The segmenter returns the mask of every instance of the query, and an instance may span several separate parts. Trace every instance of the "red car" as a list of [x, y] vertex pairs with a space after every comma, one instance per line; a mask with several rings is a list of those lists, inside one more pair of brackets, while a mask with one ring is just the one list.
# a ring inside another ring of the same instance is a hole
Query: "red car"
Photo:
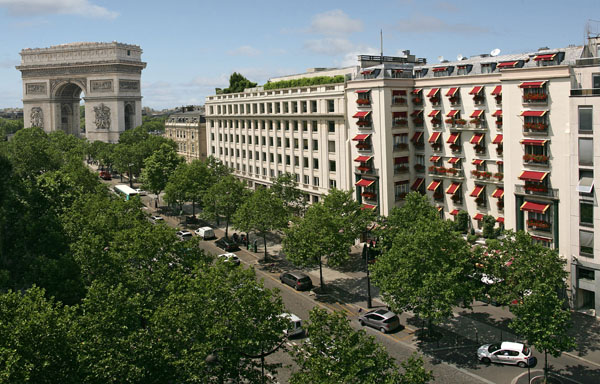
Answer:
[[111, 180], [112, 178], [110, 172], [106, 171], [100, 171], [99, 176], [101, 179], [106, 180]]

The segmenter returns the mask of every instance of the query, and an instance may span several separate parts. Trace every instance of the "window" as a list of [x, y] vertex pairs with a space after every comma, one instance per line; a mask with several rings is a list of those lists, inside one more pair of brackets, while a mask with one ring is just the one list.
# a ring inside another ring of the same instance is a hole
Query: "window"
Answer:
[[277, 140], [277, 147], [281, 147], [282, 141], [280, 137], [278, 137]]
[[286, 165], [291, 165], [291, 159], [289, 155], [286, 155]]
[[313, 151], [317, 151], [319, 150], [318, 141], [316, 140], [312, 140], [312, 145], [313, 143], [312, 147]]
[[336, 151], [336, 145], [335, 141], [328, 141], [328, 149], [329, 153], [335, 153]]
[[307, 113], [308, 112], [307, 101], [302, 101], [301, 104], [301, 110], [303, 113]]
[[[593, 74], [592, 77], [593, 88], [600, 88], [600, 74]], [[600, 53], [599, 56], [600, 58]]]
[[293, 129], [294, 131], [298, 131], [298, 121], [293, 121]]
[[214, 154], [215, 154], [215, 147], [213, 146], [211, 146], [211, 153]]
[[252, 151], [248, 151], [248, 157], [251, 161], [253, 158], [253, 153]]
[[246, 158], [246, 151], [244, 150], [242, 150], [242, 158]]
[[313, 177], [313, 186], [314, 186], [318, 187], [319, 185], [319, 177]]
[[333, 113], [331, 112], [335, 112], [335, 104], [334, 100], [327, 100], [328, 112]]
[[580, 254], [583, 256], [593, 256], [594, 240], [594, 233], [590, 231], [580, 230], [579, 232]]
[[313, 159], [313, 168], [315, 169], [319, 169], [319, 160], [317, 159]]
[[266, 168], [262, 168], [262, 172], [263, 176], [267, 176], [267, 170]]
[[336, 172], [336, 161], [334, 160], [329, 160], [329, 171], [332, 172]]
[[248, 143], [251, 144], [252, 144], [252, 136], [248, 136]]
[[303, 150], [308, 150], [308, 139], [303, 139]]
[[278, 164], [282, 163], [282, 156], [281, 154], [277, 154], [277, 163], [280, 163]]
[[246, 136], [242, 135], [241, 138], [241, 143], [244, 144], [245, 144], [246, 140]]
[[330, 189], [337, 188], [337, 185], [336, 180], [330, 179], [329, 182], [329, 187]]
[[579, 120], [579, 131], [589, 133], [587, 132], [592, 132], [593, 128], [592, 129], [593, 120], [592, 115], [593, 117], [593, 108], [590, 106], [580, 106], [578, 110]]
[[588, 166], [593, 166], [593, 141], [594, 140], [590, 139], [578, 138], [579, 158], [579, 165]]
[[577, 270], [577, 277], [578, 279], [595, 280], [595, 274], [594, 270], [580, 267], [578, 265]]
[[285, 138], [285, 148], [289, 148], [290, 146], [290, 140], [289, 138]]
[[309, 161], [308, 157], [304, 157], [303, 160], [303, 166], [304, 168], [308, 168], [309, 166]]
[[269, 156], [270, 162], [274, 162], [274, 155], [273, 153], [269, 153]]
[[579, 205], [580, 209], [580, 224], [586, 226], [593, 226], [593, 203], [589, 201], [580, 201]]
[[255, 151], [255, 160], [260, 160], [260, 155], [259, 151]]
[[464, 75], [468, 74], [468, 70], [467, 66], [459, 66], [457, 71], [457, 75]]
[[311, 100], [311, 111], [312, 113], [316, 113], [317, 111], [317, 101], [315, 100]]
[[271, 135], [269, 138], [269, 145], [272, 146], [273, 146], [273, 141], [274, 143], [273, 138]]
[[331, 133], [335, 133], [335, 121], [328, 121], [328, 132]]
[[294, 162], [295, 166], [299, 166], [299, 158], [298, 156], [294, 156]]
[[316, 121], [312, 121], [312, 132], [318, 132], [318, 122]]
[[266, 137], [262, 136], [261, 137], [261, 145], [265, 146], [266, 144]]
[[294, 141], [294, 149], [298, 149], [299, 147], [299, 140], [295, 138]]
[[308, 175], [304, 175], [303, 178], [303, 183], [307, 185], [310, 183], [310, 176]]
[[490, 73], [493, 71], [492, 66], [491, 64], [487, 63], [481, 65], [481, 70], [483, 74]]

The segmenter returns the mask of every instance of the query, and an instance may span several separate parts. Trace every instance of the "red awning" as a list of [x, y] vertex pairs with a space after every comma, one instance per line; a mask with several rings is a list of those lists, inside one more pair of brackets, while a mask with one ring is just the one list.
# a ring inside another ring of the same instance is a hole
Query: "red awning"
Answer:
[[477, 133], [473, 135], [470, 141], [470, 144], [474, 144], [475, 145], [479, 144], [482, 140], [484, 136], [484, 134], [482, 133]]
[[455, 117], [459, 112], [459, 110], [450, 110], [447, 114], [446, 116], [449, 117]]
[[484, 188], [484, 186], [480, 185], [476, 185], [474, 189], [470, 194], [471, 197], [479, 197]]
[[432, 110], [428, 115], [428, 117], [433, 117], [437, 116], [440, 112], [440, 110]]
[[392, 93], [393, 96], [405, 96], [407, 94], [406, 91], [407, 90], [393, 90]]
[[451, 211], [450, 214], [454, 216], [456, 216], [459, 212], [459, 210], [457, 209], [455, 209]]
[[362, 71], [361, 70], [361, 74], [370, 74], [374, 71], [373, 70], [367, 69]]
[[356, 162], [363, 162], [363, 163], [368, 161], [374, 156], [359, 156], [353, 160]]
[[366, 90], [362, 89], [364, 90], [356, 90], [355, 93], [362, 94], [362, 93], [366, 93], [370, 92], [370, 90]]
[[472, 218], [478, 221], [482, 220], [484, 216], [482, 213], [478, 213]]
[[411, 140], [414, 142], [420, 141], [419, 140], [423, 134], [423, 132], [415, 132]]
[[502, 188], [498, 188], [493, 192], [492, 197], [497, 198], [502, 198], [504, 194], [504, 189]]
[[460, 136], [460, 133], [458, 133], [454, 132], [456, 133], [451, 133], [449, 139], [448, 137], [447, 143], [451, 144], [455, 144]]
[[504, 217], [499, 217], [495, 220], [499, 223], [502, 223], [503, 224], [505, 220]]
[[503, 86], [499, 85], [495, 87], [491, 94], [491, 95], [495, 96], [497, 95], [501, 95], [502, 91], [502, 87]]
[[421, 110], [414, 110], [411, 114], [412, 117], [415, 117], [420, 115], [420, 113], [421, 115], [423, 111]]
[[453, 97], [456, 93], [458, 91], [459, 87], [451, 87], [446, 94], [447, 97]]
[[548, 174], [548, 172], [528, 171], [523, 171], [519, 177], [519, 179], [526, 181], [540, 182], [543, 181]]
[[407, 116], [407, 112], [402, 111], [400, 112], [393, 112], [393, 117], [398, 118], [406, 118]]
[[527, 201], [522, 204], [520, 208], [522, 211], [526, 211], [530, 212], [544, 214], [550, 206], [550, 204], [543, 204], [532, 202]]
[[547, 112], [546, 110], [542, 111], [536, 111], [530, 110], [528, 111], [523, 111], [521, 112], [521, 116], [530, 117], [540, 117], [544, 116]]
[[437, 162], [442, 158], [439, 156], [431, 156], [429, 160], [432, 162]]
[[480, 93], [483, 88], [483, 86], [474, 86], [469, 93], [471, 95], [476, 95]]
[[472, 118], [478, 118], [483, 114], [484, 110], [474, 110], [470, 116]]
[[434, 97], [438, 93], [440, 88], [432, 88], [427, 95], [428, 98]]
[[461, 184], [462, 183], [454, 182], [447, 188], [446, 193], [449, 194], [454, 195], [459, 188], [460, 188]]
[[503, 165], [503, 160], [498, 160], [497, 159], [496, 164], [501, 165]]
[[411, 187], [412, 190], [418, 190], [419, 188], [422, 184], [424, 180], [424, 178], [417, 178]]
[[458, 157], [453, 157], [448, 160], [448, 161], [450, 164], [454, 164], [458, 163], [461, 159]]
[[404, 164], [409, 162], [409, 158], [407, 157], [397, 157], [395, 158], [394, 159], [394, 164]]
[[502, 115], [502, 110], [496, 110], [492, 115], [492, 117], [501, 117]]
[[435, 180], [433, 180], [429, 185], [427, 188], [428, 191], [434, 191], [438, 188], [441, 183], [441, 181]]
[[422, 88], [416, 88], [414, 89], [413, 89], [411, 93], [414, 95], [416, 95], [422, 91]]
[[354, 118], [363, 118], [367, 116], [372, 112], [370, 111], [360, 111], [353, 115]]
[[443, 206], [436, 206], [436, 208], [438, 212], [442, 212], [443, 208]]
[[367, 139], [370, 135], [371, 134], [358, 134], [351, 140], [356, 141], [363, 141]]
[[521, 143], [525, 145], [530, 145], [541, 146], [545, 145], [548, 140], [544, 140], [528, 139], [523, 139], [525, 140], [521, 140]]
[[502, 62], [497, 65], [497, 68], [513, 68], [517, 65], [519, 61], [509, 61], [507, 62]]
[[364, 187], [368, 187], [374, 183], [376, 181], [374, 180], [362, 179], [355, 183], [356, 186]]
[[446, 66], [442, 67], [437, 67], [433, 68], [433, 72], [438, 72], [445, 71], [449, 68]]
[[429, 143], [433, 143], [437, 142], [441, 134], [441, 132], [433, 132], [428, 141]]
[[361, 210], [375, 210], [377, 207], [377, 205], [363, 204], [362, 203]]
[[493, 141], [492, 140], [492, 144], [502, 144], [503, 142], [503, 134], [497, 134]]
[[537, 55], [534, 57], [534, 61], [539, 61], [541, 60], [546, 61], [550, 61], [555, 59], [556, 54], [539, 54], [541, 55]]
[[476, 159], [472, 161], [472, 164], [477, 166], [483, 164], [485, 160], [481, 159]]
[[519, 85], [520, 88], [541, 88], [547, 82], [545, 81], [535, 81], [533, 82], [524, 82]]

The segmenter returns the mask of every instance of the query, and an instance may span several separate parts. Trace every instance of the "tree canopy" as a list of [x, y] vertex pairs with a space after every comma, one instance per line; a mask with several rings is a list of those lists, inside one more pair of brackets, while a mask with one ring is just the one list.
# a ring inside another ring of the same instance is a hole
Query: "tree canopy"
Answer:
[[247, 88], [253, 88], [257, 86], [257, 84], [250, 81], [241, 74], [233, 71], [229, 79], [229, 87], [224, 89], [216, 88], [217, 94], [222, 93], [232, 93], [243, 92]]

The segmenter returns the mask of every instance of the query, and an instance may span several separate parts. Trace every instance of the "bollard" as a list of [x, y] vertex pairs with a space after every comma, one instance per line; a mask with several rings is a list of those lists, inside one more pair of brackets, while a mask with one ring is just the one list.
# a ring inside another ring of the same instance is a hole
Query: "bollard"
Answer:
[[476, 344], [479, 344], [478, 337], [478, 332], [476, 328], [475, 331]]

